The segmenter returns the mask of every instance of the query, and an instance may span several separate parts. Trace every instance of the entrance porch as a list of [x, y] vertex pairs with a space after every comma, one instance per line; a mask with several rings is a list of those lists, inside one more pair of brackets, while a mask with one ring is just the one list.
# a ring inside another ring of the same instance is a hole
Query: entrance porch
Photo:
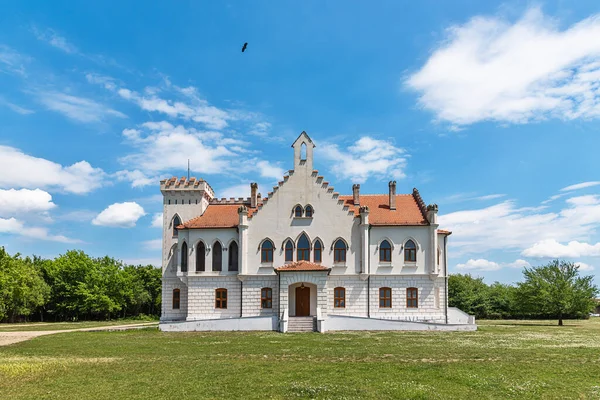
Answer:
[[[292, 327], [302, 325], [302, 328], [307, 328], [312, 325], [312, 321], [316, 319], [318, 331], [322, 331], [321, 326], [327, 314], [327, 278], [331, 269], [306, 261], [299, 261], [274, 269], [280, 278], [280, 302], [281, 306], [280, 325], [280, 330], [285, 333], [288, 329], [288, 321]], [[297, 318], [292, 322], [292, 318]], [[299, 318], [303, 318], [302, 322]], [[309, 329], [301, 329], [305, 331]]]

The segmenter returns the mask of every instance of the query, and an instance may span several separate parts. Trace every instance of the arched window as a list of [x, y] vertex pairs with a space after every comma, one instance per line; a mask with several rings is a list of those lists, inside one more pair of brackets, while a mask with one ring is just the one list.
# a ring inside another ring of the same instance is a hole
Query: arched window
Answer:
[[215, 308], [220, 309], [227, 309], [227, 289], [223, 288], [220, 288], [215, 290]]
[[303, 142], [301, 145], [300, 159], [302, 160], [306, 160], [307, 151], [307, 147], [306, 143]]
[[303, 210], [301, 206], [299, 205], [294, 208], [294, 217], [302, 217], [303, 213]]
[[238, 247], [237, 243], [234, 241], [230, 244], [229, 248], [228, 253], [228, 270], [231, 271], [238, 271]]
[[306, 234], [303, 233], [300, 237], [298, 241], [297, 248], [297, 261], [303, 260], [310, 261], [310, 243], [306, 235]]
[[287, 240], [285, 246], [285, 260], [286, 262], [290, 262], [293, 261], [293, 244], [291, 240]]
[[197, 244], [196, 251], [196, 271], [199, 272], [205, 271], [205, 257], [206, 251], [204, 243], [201, 241]]
[[172, 308], [175, 309], [180, 309], [180, 289], [175, 289], [173, 290], [172, 299]]
[[344, 241], [340, 239], [339, 239], [335, 242], [334, 247], [334, 262], [339, 263], [345, 263], [346, 261], [346, 252], [347, 250], [346, 245]]
[[379, 307], [382, 308], [390, 308], [392, 307], [392, 303], [391, 288], [387, 287], [383, 287], [379, 289]]
[[379, 258], [380, 262], [391, 262], [391, 255], [392, 251], [390, 243], [386, 240], [382, 241], [379, 247]]
[[407, 288], [406, 291], [407, 308], [418, 308], [418, 289], [413, 287], [414, 288]]
[[212, 249], [212, 271], [222, 271], [222, 248], [221, 243], [217, 241], [213, 244]]
[[172, 231], [172, 235], [173, 237], [177, 237], [178, 235], [178, 231], [177, 226], [181, 225], [181, 221], [178, 215], [175, 215], [175, 216], [172, 222], [172, 226], [173, 230]]
[[186, 243], [185, 242], [182, 244], [181, 251], [181, 272], [187, 272], [188, 268], [188, 248]]
[[270, 288], [262, 288], [261, 291], [261, 308], [268, 308], [268, 309], [272, 308], [272, 289]]
[[317, 263], [321, 263], [322, 259], [322, 250], [323, 246], [320, 240], [317, 240], [314, 245], [314, 262]]
[[307, 205], [305, 209], [305, 217], [310, 218], [312, 218], [313, 214], [313, 210], [312, 206], [308, 205]]
[[413, 240], [409, 240], [405, 243], [404, 248], [404, 261], [407, 262], [416, 262], [416, 246]]
[[345, 308], [345, 288], [341, 287], [336, 287], [334, 290], [334, 307], [337, 308]]
[[264, 263], [269, 263], [273, 262], [273, 247], [274, 249], [273, 243], [269, 240], [265, 240], [262, 245], [261, 248], [261, 262]]

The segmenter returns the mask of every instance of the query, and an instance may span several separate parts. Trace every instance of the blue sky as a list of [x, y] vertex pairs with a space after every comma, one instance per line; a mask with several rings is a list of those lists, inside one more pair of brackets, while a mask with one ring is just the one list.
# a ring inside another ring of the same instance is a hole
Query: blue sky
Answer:
[[[158, 179], [185, 175], [189, 157], [193, 175], [207, 179], [220, 197], [248, 195], [250, 181], [258, 181], [264, 194], [292, 164], [291, 143], [303, 129], [317, 142], [315, 166], [343, 193], [351, 193], [351, 183], [361, 183], [362, 193], [386, 193], [388, 180], [397, 179], [399, 192], [409, 193], [416, 186], [427, 203], [439, 203], [442, 227], [451, 230], [450, 270], [484, 276], [487, 281], [513, 282], [521, 279], [522, 265], [539, 265], [557, 256], [579, 263], [586, 274], [600, 271], [600, 140], [598, 135], [600, 106], [600, 9], [595, 1], [530, 3], [461, 1], [383, 2], [207, 2], [149, 3], [53, 1], [32, 3], [4, 2], [0, 5], [0, 243], [9, 251], [53, 257], [75, 247], [96, 256], [107, 254], [131, 262], [160, 262], [160, 229], [152, 224], [162, 210]], [[249, 43], [246, 53], [240, 53], [243, 42]]]

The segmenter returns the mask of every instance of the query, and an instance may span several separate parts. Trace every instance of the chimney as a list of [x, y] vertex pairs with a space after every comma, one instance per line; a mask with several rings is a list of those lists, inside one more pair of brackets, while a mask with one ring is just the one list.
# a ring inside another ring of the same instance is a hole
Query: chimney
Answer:
[[258, 184], [253, 182], [252, 184], [251, 182], [251, 187], [250, 206], [252, 208], [256, 208], [258, 204], [257, 198]]
[[396, 210], [396, 181], [390, 181], [389, 184], [389, 206], [390, 210]]
[[352, 186], [353, 192], [353, 204], [356, 206], [360, 205], [359, 197], [360, 185], [361, 184], [353, 184], [353, 188]]

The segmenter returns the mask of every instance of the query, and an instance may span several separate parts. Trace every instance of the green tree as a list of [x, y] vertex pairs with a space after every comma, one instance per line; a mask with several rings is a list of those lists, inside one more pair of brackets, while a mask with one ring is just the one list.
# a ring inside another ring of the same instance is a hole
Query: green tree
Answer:
[[558, 325], [562, 326], [564, 317], [581, 318], [587, 315], [594, 308], [594, 299], [599, 290], [592, 282], [594, 277], [590, 276], [580, 277], [578, 267], [570, 262], [555, 260], [544, 266], [525, 268], [523, 272], [525, 281], [518, 283], [517, 297], [524, 311], [536, 315], [554, 318], [558, 318]]
[[475, 278], [468, 274], [453, 274], [449, 276], [448, 283], [449, 307], [456, 307], [467, 313], [475, 315], [478, 318], [486, 318], [490, 315], [489, 292], [489, 287], [483, 282], [483, 278]]
[[49, 288], [38, 271], [29, 258], [24, 260], [20, 258], [19, 253], [11, 257], [4, 248], [0, 248], [0, 320], [8, 317], [9, 321], [12, 322], [18, 317], [24, 316], [26, 318], [34, 312], [47, 301], [49, 294]]

